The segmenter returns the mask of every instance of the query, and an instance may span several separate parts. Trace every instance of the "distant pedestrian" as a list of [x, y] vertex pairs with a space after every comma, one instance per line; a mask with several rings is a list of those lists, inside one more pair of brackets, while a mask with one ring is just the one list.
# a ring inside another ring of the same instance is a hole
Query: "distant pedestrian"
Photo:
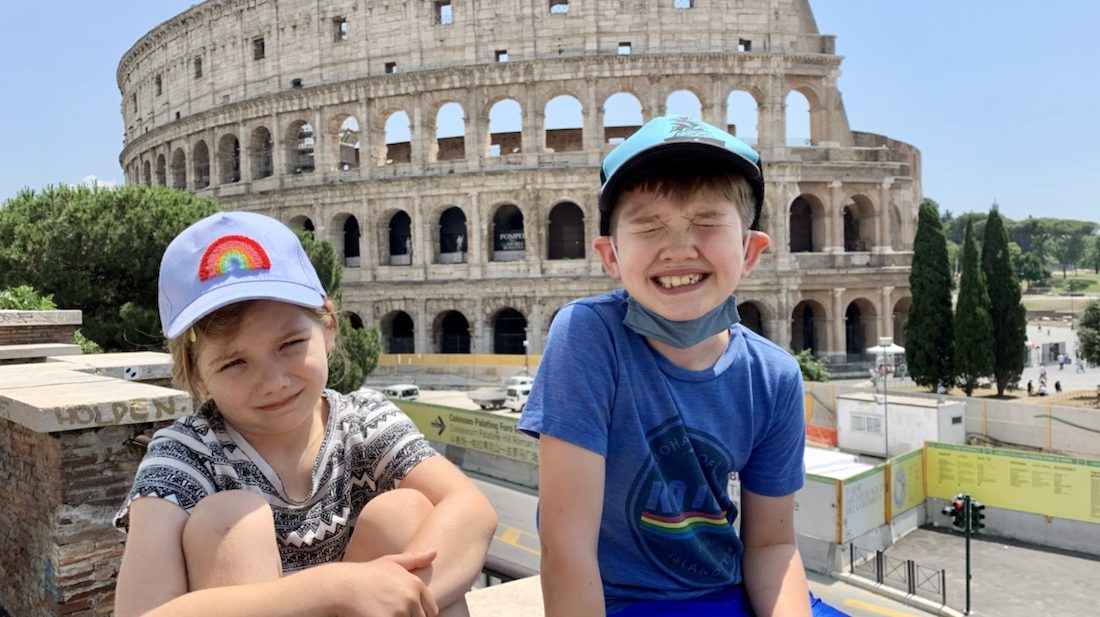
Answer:
[[1046, 379], [1047, 372], [1045, 366], [1045, 364], [1041, 362], [1040, 365], [1040, 377], [1041, 381]]
[[1054, 385], [1056, 394], [1057, 393], [1061, 393], [1062, 391], [1062, 386], [1060, 382], [1061, 381], [1056, 381]]
[[1029, 397], [1033, 396], [1034, 388], [1033, 383], [1030, 379], [1027, 383], [1027, 392]]
[[1083, 360], [1079, 355], [1076, 362], [1076, 372], [1081, 373], [1085, 373], [1085, 368]]
[[1058, 356], [1059, 370], [1063, 370], [1066, 359], [1066, 358], [1065, 354], [1060, 353]]

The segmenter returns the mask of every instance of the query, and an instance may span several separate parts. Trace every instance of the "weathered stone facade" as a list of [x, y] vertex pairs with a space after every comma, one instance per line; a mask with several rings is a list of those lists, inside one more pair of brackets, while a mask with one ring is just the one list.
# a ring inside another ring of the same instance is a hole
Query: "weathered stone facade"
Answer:
[[[738, 131], [731, 119], [732, 101], [747, 92], [755, 106], [756, 146], [766, 162], [767, 195], [764, 227], [774, 242], [758, 268], [739, 288], [744, 322], [783, 345], [840, 360], [889, 335], [900, 341], [900, 322], [909, 305], [908, 274], [920, 190], [920, 154], [909, 144], [850, 129], [837, 83], [841, 63], [832, 36], [819, 34], [807, 0], [612, 2], [491, 0], [475, 3], [340, 0], [319, 4], [302, 0], [208, 0], [153, 29], [126, 53], [117, 69], [127, 141], [120, 158], [128, 182], [172, 185], [216, 198], [227, 207], [265, 212], [331, 240], [345, 261], [343, 303], [364, 322], [381, 326], [387, 352], [539, 353], [552, 316], [563, 302], [614, 287], [588, 244], [597, 233], [598, 164], [604, 155], [644, 120], [664, 112], [672, 94], [696, 101], [701, 119]], [[810, 113], [809, 143], [788, 145], [786, 106], [791, 92], [805, 99]], [[499, 120], [512, 112], [515, 126]]]

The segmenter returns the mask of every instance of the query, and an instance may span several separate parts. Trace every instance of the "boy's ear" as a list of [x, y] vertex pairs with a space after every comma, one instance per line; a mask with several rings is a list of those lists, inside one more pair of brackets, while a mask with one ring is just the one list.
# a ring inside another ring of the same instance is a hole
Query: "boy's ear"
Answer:
[[593, 248], [599, 256], [605, 270], [610, 276], [616, 280], [621, 280], [621, 276], [618, 263], [617, 256], [612, 246], [612, 240], [611, 236], [598, 236], [593, 241]]
[[766, 233], [758, 231], [751, 231], [744, 249], [744, 257], [741, 270], [741, 277], [747, 277], [755, 267], [761, 255], [770, 245], [770, 238]]

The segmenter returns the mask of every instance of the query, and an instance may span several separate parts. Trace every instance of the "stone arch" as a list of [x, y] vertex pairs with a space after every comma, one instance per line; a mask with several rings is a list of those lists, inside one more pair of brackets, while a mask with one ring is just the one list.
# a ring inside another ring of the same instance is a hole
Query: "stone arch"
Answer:
[[357, 330], [361, 330], [365, 327], [365, 323], [358, 313], [349, 310], [345, 310], [341, 313], [347, 316], [352, 329]]
[[843, 231], [844, 251], [849, 252], [867, 252], [875, 243], [875, 223], [876, 219], [874, 205], [868, 197], [860, 194], [856, 194], [849, 197], [843, 204], [841, 210], [841, 222]]
[[408, 114], [403, 110], [397, 110], [387, 115], [384, 124], [384, 134], [381, 164], [386, 165], [411, 162], [412, 158], [411, 147], [411, 125]]
[[825, 350], [828, 332], [827, 314], [823, 306], [814, 300], [802, 300], [793, 309], [791, 315], [791, 337], [790, 350], [796, 353], [805, 349], [810, 349], [813, 355], [817, 356]]
[[471, 338], [469, 321], [464, 314], [456, 310], [450, 310], [439, 314], [434, 321], [432, 331], [437, 353], [451, 354], [458, 353], [470, 353]]
[[314, 129], [310, 123], [304, 120], [297, 120], [290, 124], [287, 130], [285, 142], [288, 168], [288, 173], [294, 174], [311, 173], [315, 168], [315, 138]]
[[824, 204], [813, 194], [803, 193], [792, 202], [789, 211], [789, 230], [790, 240], [789, 249], [791, 253], [806, 252], [818, 252], [822, 250], [827, 239], [825, 231], [826, 211]]
[[271, 132], [264, 126], [259, 126], [252, 131], [249, 144], [252, 179], [257, 180], [272, 176], [274, 171], [273, 156], [274, 144]]
[[786, 137], [785, 144], [790, 147], [804, 147], [812, 144], [811, 107], [806, 95], [799, 89], [791, 89], [785, 97], [785, 117]]
[[617, 145], [634, 133], [644, 124], [644, 117], [641, 102], [635, 94], [628, 92], [621, 91], [608, 96], [603, 105], [603, 123], [604, 143]]
[[413, 239], [411, 217], [403, 210], [397, 210], [388, 219], [386, 227], [387, 231], [384, 246], [388, 246], [387, 255], [388, 261], [384, 262], [390, 265], [411, 265]]
[[466, 155], [465, 136], [465, 114], [463, 106], [459, 103], [452, 101], [441, 104], [435, 116], [435, 139], [431, 152], [430, 160], [446, 161], [463, 159]]
[[239, 141], [236, 135], [230, 133], [222, 136], [219, 141], [218, 146], [218, 163], [219, 179], [221, 183], [233, 183], [238, 182], [241, 178], [241, 165], [240, 146]]
[[462, 209], [456, 206], [452, 206], [445, 209], [440, 215], [438, 229], [438, 248], [439, 254], [438, 263], [465, 263], [469, 236], [466, 216]]
[[849, 303], [845, 310], [844, 320], [845, 352], [849, 362], [862, 361], [866, 355], [866, 348], [877, 343], [878, 333], [878, 327], [874, 303], [865, 298], [857, 298]]
[[905, 342], [904, 329], [903, 325], [912, 303], [912, 296], [905, 296], [895, 302], [892, 311], [892, 329], [894, 341], [900, 346], [905, 347]]
[[177, 148], [172, 155], [172, 160], [170, 169], [171, 177], [171, 187], [181, 190], [186, 190], [187, 186], [187, 172], [186, 157], [183, 148]]
[[753, 91], [742, 89], [734, 89], [726, 96], [726, 115], [727, 131], [746, 143], [751, 145], [759, 142], [760, 114], [760, 101], [762, 97]]
[[528, 322], [524, 315], [512, 307], [505, 307], [496, 313], [492, 319], [493, 327], [493, 354], [522, 354], [526, 353], [527, 328]]
[[524, 227], [524, 215], [517, 205], [506, 203], [496, 207], [493, 217], [489, 236], [492, 244], [492, 261], [516, 261], [525, 259], [526, 241]]
[[150, 161], [145, 160], [142, 165], [142, 183], [148, 186], [152, 185], [152, 166]]
[[702, 121], [702, 104], [699, 95], [690, 88], [683, 88], [672, 92], [666, 97], [665, 104], [665, 114], [686, 116], [697, 120]]
[[210, 159], [209, 150], [204, 140], [200, 140], [194, 145], [192, 156], [192, 175], [194, 179], [194, 186], [195, 190], [203, 189], [209, 186], [210, 180]]
[[741, 321], [741, 325], [764, 337], [767, 337], [765, 325], [766, 324], [765, 311], [761, 303], [753, 301], [747, 301], [738, 304], [738, 311]]
[[583, 210], [574, 202], [562, 202], [555, 205], [550, 211], [548, 223], [547, 259], [551, 260], [574, 259], [585, 259], [585, 239], [584, 216]]
[[315, 231], [315, 226], [312, 220], [307, 215], [301, 214], [292, 216], [288, 221], [287, 226], [294, 230], [303, 230], [308, 231], [312, 238]]
[[157, 185], [163, 186], [167, 186], [167, 168], [165, 155], [162, 153], [157, 156], [155, 176]]
[[330, 234], [333, 247], [337, 255], [342, 257], [341, 263], [346, 267], [357, 267], [361, 266], [360, 240], [361, 236], [359, 223], [357, 217], [349, 213], [343, 213], [333, 218]]
[[547, 150], [553, 152], [583, 151], [583, 128], [584, 124], [583, 107], [580, 100], [569, 94], [563, 94], [554, 97], [548, 101], [544, 109], [544, 124], [545, 142]]
[[394, 354], [405, 353], [415, 353], [415, 332], [413, 318], [406, 312], [402, 310], [394, 310], [383, 316], [380, 322], [380, 327], [384, 353]]
[[336, 149], [335, 156], [337, 171], [348, 171], [359, 170], [361, 163], [361, 129], [358, 119], [353, 114], [341, 113], [333, 117], [330, 123], [328, 134], [333, 135]]
[[522, 148], [522, 108], [519, 102], [511, 98], [504, 98], [493, 103], [489, 110], [488, 116], [489, 144], [489, 157], [495, 157], [520, 153]]

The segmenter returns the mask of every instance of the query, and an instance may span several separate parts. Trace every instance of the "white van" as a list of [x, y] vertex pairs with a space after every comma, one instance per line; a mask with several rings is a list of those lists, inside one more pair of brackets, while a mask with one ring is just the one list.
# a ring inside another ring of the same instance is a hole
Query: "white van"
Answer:
[[382, 392], [386, 397], [401, 400], [418, 400], [420, 393], [418, 386], [413, 384], [398, 384], [385, 387]]
[[531, 388], [530, 383], [521, 385], [510, 385], [506, 387], [504, 406], [517, 412], [522, 412], [529, 395]]
[[505, 382], [505, 386], [530, 386], [533, 382], [534, 378], [527, 375], [516, 375], [508, 378]]

